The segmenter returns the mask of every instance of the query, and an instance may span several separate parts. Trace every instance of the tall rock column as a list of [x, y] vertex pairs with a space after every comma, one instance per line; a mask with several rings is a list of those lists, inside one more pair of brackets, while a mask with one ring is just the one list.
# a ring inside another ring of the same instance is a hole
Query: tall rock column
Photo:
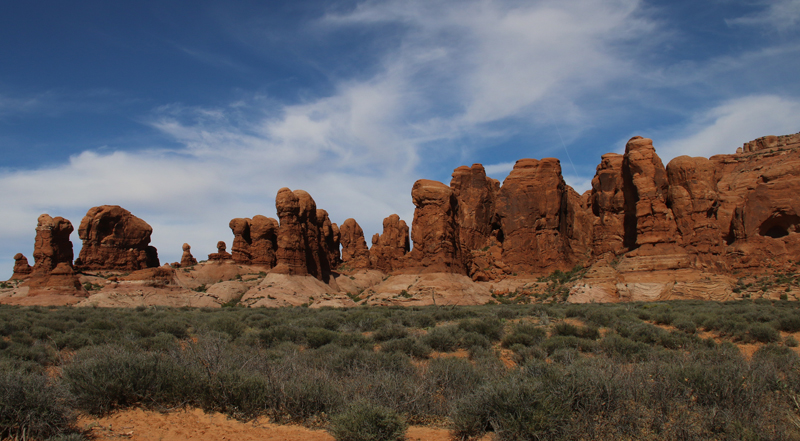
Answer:
[[348, 217], [339, 228], [342, 251], [342, 263], [348, 267], [355, 269], [365, 269], [371, 267], [370, 260], [370, 251], [367, 246], [362, 228], [354, 219]]
[[617, 255], [624, 249], [625, 227], [625, 197], [623, 175], [622, 169], [624, 156], [616, 153], [603, 154], [592, 182], [592, 187], [590, 200], [592, 212], [595, 217], [593, 228], [592, 250], [595, 257], [610, 252]]
[[379, 235], [375, 234], [372, 240], [372, 246], [369, 252], [373, 267], [387, 273], [391, 272], [403, 266], [403, 258], [410, 251], [409, 229], [405, 221], [401, 220], [397, 214], [393, 214], [383, 220], [383, 233]]
[[408, 266], [419, 266], [430, 272], [453, 272], [467, 274], [467, 269], [461, 253], [458, 235], [457, 214], [457, 201], [451, 188], [440, 182], [422, 179], [417, 181], [412, 188], [412, 199], [416, 207], [413, 220], [411, 236], [414, 244], [412, 251], [408, 254], [407, 261]]
[[240, 264], [257, 265], [262, 266], [268, 269], [274, 267], [276, 263], [278, 221], [261, 215], [257, 215], [252, 218], [234, 218], [229, 225], [234, 235], [234, 239], [231, 251], [233, 260]]
[[500, 190], [497, 200], [497, 215], [502, 226], [503, 262], [516, 271], [540, 272], [547, 269], [567, 266], [570, 259], [566, 252], [562, 229], [567, 206], [566, 195], [566, 185], [561, 174], [560, 162], [554, 158], [545, 158], [541, 160], [531, 159], [518, 160]]
[[459, 239], [464, 250], [475, 250], [484, 247], [491, 234], [493, 227], [492, 223], [495, 210], [497, 195], [500, 190], [500, 183], [495, 179], [487, 177], [484, 168], [481, 164], [473, 164], [472, 167], [461, 166], [454, 170], [450, 184], [452, 190], [458, 202], [458, 208], [456, 218], [459, 230]]
[[33, 268], [33, 273], [47, 274], [54, 270], [58, 264], [65, 263], [72, 267], [73, 261], [73, 245], [69, 238], [74, 229], [70, 221], [61, 217], [52, 218], [49, 214], [42, 214], [38, 219], [33, 256], [35, 264]]
[[307, 275], [308, 272], [305, 255], [306, 244], [305, 233], [300, 218], [300, 205], [298, 197], [288, 188], [281, 188], [276, 197], [276, 204], [277, 214], [280, 222], [277, 236], [278, 244], [276, 255], [277, 263], [273, 271], [278, 274], [301, 275]]
[[675, 243], [678, 237], [677, 228], [672, 211], [667, 205], [667, 198], [669, 186], [666, 170], [656, 153], [651, 139], [635, 136], [627, 143], [623, 163], [623, 176], [625, 188], [625, 215], [626, 245], [630, 248], [667, 243]]

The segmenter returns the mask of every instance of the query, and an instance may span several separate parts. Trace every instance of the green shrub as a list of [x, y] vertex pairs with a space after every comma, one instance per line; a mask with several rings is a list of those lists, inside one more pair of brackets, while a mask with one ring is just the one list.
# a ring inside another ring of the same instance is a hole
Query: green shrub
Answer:
[[397, 352], [418, 358], [427, 358], [431, 352], [431, 348], [414, 337], [406, 337], [404, 338], [389, 340], [381, 345], [381, 350], [384, 352]]
[[780, 335], [776, 329], [771, 326], [761, 323], [752, 325], [749, 329], [748, 334], [755, 340], [760, 342], [767, 343], [776, 342], [780, 340]]
[[408, 336], [408, 332], [407, 328], [401, 325], [396, 324], [392, 324], [380, 328], [371, 335], [373, 339], [378, 342], [382, 342], [391, 340], [396, 339], [400, 339], [404, 338]]
[[546, 336], [546, 331], [542, 328], [531, 324], [521, 323], [514, 326], [509, 334], [503, 337], [501, 344], [504, 348], [509, 348], [517, 344], [525, 346], [533, 346], [543, 341]]
[[468, 333], [473, 332], [482, 335], [491, 341], [497, 341], [502, 337], [503, 331], [503, 325], [501, 321], [495, 317], [485, 317], [478, 319], [468, 319], [459, 321], [458, 326], [460, 329]]
[[480, 436], [493, 429], [498, 440], [557, 439], [569, 417], [568, 409], [548, 391], [552, 390], [542, 380], [541, 376], [536, 377], [517, 375], [512, 375], [481, 387], [472, 394], [457, 402], [451, 416], [454, 437], [462, 439]]
[[332, 416], [329, 431], [337, 441], [400, 441], [405, 440], [405, 434], [407, 426], [403, 418], [395, 412], [382, 406], [363, 400], [350, 404], [344, 411]]
[[456, 349], [458, 345], [458, 340], [457, 336], [458, 330], [455, 326], [447, 326], [443, 327], [437, 327], [430, 329], [426, 335], [422, 338], [422, 342], [428, 345], [434, 350], [442, 352], [450, 352]]
[[177, 365], [172, 359], [160, 354], [136, 351], [117, 346], [98, 346], [85, 349], [77, 353], [72, 363], [63, 368], [64, 381], [76, 399], [78, 408], [93, 414], [103, 415], [116, 409], [139, 405], [174, 405], [182, 402], [185, 397], [191, 397], [195, 392], [194, 379], [196, 375]]
[[65, 389], [57, 384], [53, 384], [43, 375], [24, 372], [17, 370], [5, 370], [4, 366], [0, 373], [0, 439], [42, 439], [60, 434], [68, 430], [76, 421], [76, 416], [72, 409], [72, 403], [71, 398]]

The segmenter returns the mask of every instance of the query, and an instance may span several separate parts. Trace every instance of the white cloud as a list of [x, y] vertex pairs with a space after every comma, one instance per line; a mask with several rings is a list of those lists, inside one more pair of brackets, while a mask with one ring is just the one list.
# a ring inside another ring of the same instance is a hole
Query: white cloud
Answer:
[[732, 99], [697, 115], [690, 124], [677, 135], [671, 136], [654, 136], [654, 144], [659, 155], [665, 164], [674, 157], [684, 155], [708, 157], [717, 154], [732, 154], [744, 143], [762, 136], [791, 134], [800, 131], [800, 122], [797, 117], [800, 113], [800, 100], [789, 97], [781, 97], [773, 95], [755, 95]]
[[795, 30], [800, 23], [800, 0], [770, 0], [762, 2], [764, 9], [756, 13], [733, 19], [727, 20], [727, 24], [738, 25], [760, 26], [781, 32]]

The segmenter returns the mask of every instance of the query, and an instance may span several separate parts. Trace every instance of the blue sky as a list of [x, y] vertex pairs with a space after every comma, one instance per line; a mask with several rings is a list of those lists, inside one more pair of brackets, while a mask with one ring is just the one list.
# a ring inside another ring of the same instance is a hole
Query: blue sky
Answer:
[[[36, 220], [41, 213], [69, 218], [76, 228], [90, 207], [105, 204], [121, 205], [154, 226], [153, 240], [163, 263], [179, 260], [182, 242], [190, 243], [196, 257], [204, 258], [219, 240], [232, 241], [227, 224], [232, 217], [275, 216], [274, 197], [280, 187], [307, 190], [338, 224], [353, 216], [371, 238], [387, 215], [397, 213], [410, 224], [414, 213], [409, 191], [416, 178], [448, 181], [454, 167], [482, 162], [492, 176], [502, 180], [518, 158], [558, 157], [567, 181], [580, 192], [586, 191], [603, 152], [621, 151], [631, 135], [650, 136], [665, 163], [677, 155], [707, 156], [732, 152], [744, 142], [764, 135], [800, 132], [800, 0], [750, 1], [648, 1], [624, 0], [530, 1], [477, 0], [295, 1], [205, 1], [69, 2], [44, 0], [35, 2], [4, 2], [0, 7], [0, 278], [10, 277], [14, 253], [23, 252], [31, 261]], [[81, 243], [75, 231], [72, 238], [77, 253]]]

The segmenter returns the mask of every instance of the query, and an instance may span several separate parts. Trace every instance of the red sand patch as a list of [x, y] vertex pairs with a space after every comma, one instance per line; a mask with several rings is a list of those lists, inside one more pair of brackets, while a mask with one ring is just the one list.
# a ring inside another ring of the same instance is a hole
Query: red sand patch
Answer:
[[[265, 418], [249, 422], [236, 421], [218, 413], [206, 413], [198, 408], [165, 413], [135, 409], [117, 412], [107, 417], [99, 418], [84, 415], [78, 420], [79, 427], [91, 432], [92, 439], [96, 441], [118, 441], [122, 439], [134, 441], [182, 441], [186, 440], [213, 441], [227, 440], [248, 441], [334, 441], [333, 437], [325, 430], [311, 429], [301, 426], [272, 424]], [[407, 430], [407, 441], [449, 441], [451, 438], [448, 429], [413, 426]], [[491, 437], [484, 437], [484, 441], [490, 441]]]

